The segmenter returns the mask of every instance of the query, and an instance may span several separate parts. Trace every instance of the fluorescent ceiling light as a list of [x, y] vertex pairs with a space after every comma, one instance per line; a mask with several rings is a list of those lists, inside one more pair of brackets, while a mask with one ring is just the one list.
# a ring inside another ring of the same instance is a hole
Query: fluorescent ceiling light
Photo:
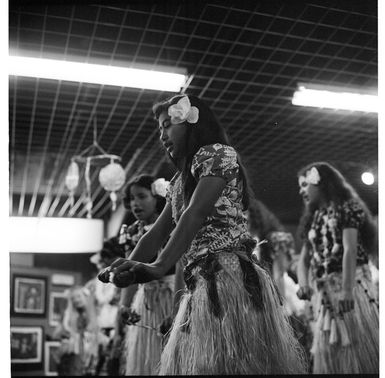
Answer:
[[378, 96], [374, 94], [354, 92], [350, 92], [346, 89], [338, 87], [329, 87], [320, 85], [308, 84], [299, 84], [298, 88], [294, 93], [292, 100], [293, 105], [314, 107], [345, 110], [367, 112], [378, 112], [379, 105]]
[[27, 217], [9, 217], [9, 252], [36, 253], [94, 253], [102, 250], [104, 233], [103, 221], [98, 219], [71, 218]]
[[156, 90], [174, 92], [179, 92], [186, 83], [187, 79], [186, 75], [182, 73], [176, 73], [146, 69], [130, 68], [98, 64], [84, 63], [60, 60], [15, 56], [9, 56], [9, 75], [31, 77], [78, 82], [83, 82], [108, 85]]

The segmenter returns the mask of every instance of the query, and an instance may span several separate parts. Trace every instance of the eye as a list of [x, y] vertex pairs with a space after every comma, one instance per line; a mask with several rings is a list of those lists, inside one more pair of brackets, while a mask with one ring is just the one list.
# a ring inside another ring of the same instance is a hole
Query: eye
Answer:
[[162, 125], [164, 129], [167, 129], [170, 125], [170, 123], [171, 125], [170, 120], [169, 121], [168, 119], [164, 121]]

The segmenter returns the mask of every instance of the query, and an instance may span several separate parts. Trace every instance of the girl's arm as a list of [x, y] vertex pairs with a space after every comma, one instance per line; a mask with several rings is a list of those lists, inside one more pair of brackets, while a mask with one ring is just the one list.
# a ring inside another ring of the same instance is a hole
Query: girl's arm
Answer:
[[347, 228], [343, 229], [342, 240], [344, 253], [343, 251], [342, 272], [342, 295], [339, 304], [341, 312], [348, 312], [354, 308], [353, 292], [353, 288], [355, 284], [356, 261], [357, 257], [357, 245], [358, 233], [357, 229], [353, 228]]
[[310, 261], [310, 257], [307, 243], [305, 242], [302, 246], [301, 252], [298, 263], [297, 269], [298, 283], [300, 288], [297, 293], [298, 299], [306, 299], [310, 300], [312, 293], [312, 289], [309, 287], [308, 276]]
[[134, 260], [140, 262], [148, 262], [154, 258], [165, 242], [173, 228], [172, 217], [172, 212], [170, 203], [167, 203], [151, 229], [142, 236], [128, 258], [118, 258], [104, 271], [98, 276], [104, 282], [108, 282], [108, 279], [103, 278], [107, 272], [120, 266], [125, 267], [128, 260]]
[[[176, 227], [164, 249], [153, 264], [145, 265], [132, 261], [128, 261], [112, 270], [115, 276], [122, 272], [127, 275], [127, 280], [130, 280], [129, 276], [137, 271], [140, 276], [140, 281], [136, 280], [136, 282], [145, 282], [162, 277], [179, 259], [188, 249], [195, 236], [202, 226], [206, 218], [211, 215], [215, 204], [226, 185], [226, 182], [224, 178], [212, 176], [207, 176], [200, 179], [190, 201], [189, 205], [180, 218]], [[124, 272], [130, 270], [130, 272]]]
[[213, 213], [214, 206], [226, 185], [226, 181], [222, 177], [207, 176], [200, 179], [190, 201], [189, 205], [180, 218], [178, 223], [169, 241], [164, 249], [160, 254], [154, 264], [159, 270], [162, 276], [171, 268], [188, 249], [191, 243], [202, 226], [207, 217]]

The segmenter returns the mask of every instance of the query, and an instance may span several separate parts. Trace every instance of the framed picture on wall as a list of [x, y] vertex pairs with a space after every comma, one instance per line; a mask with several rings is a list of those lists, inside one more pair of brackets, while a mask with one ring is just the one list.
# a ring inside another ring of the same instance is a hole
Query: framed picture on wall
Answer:
[[42, 363], [42, 353], [43, 331], [42, 327], [37, 327], [11, 326], [11, 363], [19, 364], [23, 364]]
[[58, 349], [60, 346], [60, 341], [47, 341], [45, 343], [44, 364], [44, 368], [45, 376], [56, 376], [58, 375], [57, 366], [59, 361], [58, 358]]
[[49, 307], [49, 324], [54, 327], [58, 325], [62, 318], [64, 312], [67, 306], [68, 301], [67, 296], [65, 292], [51, 292], [50, 294]]
[[13, 305], [12, 309], [14, 314], [44, 316], [46, 311], [46, 278], [42, 277], [30, 277], [14, 275], [13, 278]]

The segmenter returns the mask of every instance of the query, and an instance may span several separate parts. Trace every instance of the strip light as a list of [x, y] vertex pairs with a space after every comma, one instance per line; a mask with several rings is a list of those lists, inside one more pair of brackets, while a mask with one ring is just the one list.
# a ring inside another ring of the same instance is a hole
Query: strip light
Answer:
[[104, 225], [102, 220], [98, 219], [70, 218], [39, 217], [9, 217], [9, 252], [34, 253], [94, 253], [100, 251], [103, 246]]
[[378, 96], [373, 94], [353, 92], [349, 92], [344, 89], [337, 87], [328, 87], [319, 85], [299, 84], [297, 89], [294, 93], [292, 100], [293, 105], [314, 107], [365, 112], [372, 113], [378, 113], [379, 105]]
[[183, 73], [176, 73], [134, 68], [130, 68], [115, 66], [110, 66], [99, 64], [82, 63], [69, 61], [16, 56], [8, 56], [9, 68], [9, 75], [31, 77], [78, 82], [83, 82], [124, 87], [140, 88], [147, 89], [174, 92], [179, 92], [186, 83], [188, 77]]

